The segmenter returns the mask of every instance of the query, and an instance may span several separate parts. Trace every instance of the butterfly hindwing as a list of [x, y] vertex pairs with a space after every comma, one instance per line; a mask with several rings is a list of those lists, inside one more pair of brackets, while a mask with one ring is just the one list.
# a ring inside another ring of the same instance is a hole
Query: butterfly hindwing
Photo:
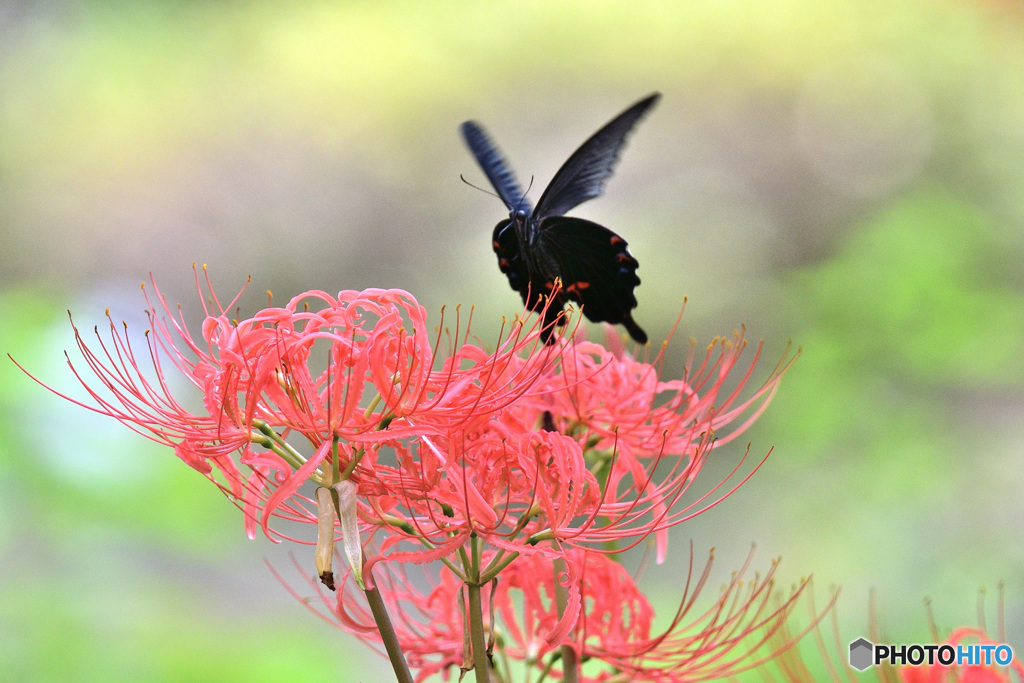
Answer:
[[653, 93], [628, 108], [595, 133], [574, 152], [558, 171], [541, 196], [533, 215], [538, 220], [545, 217], [562, 215], [576, 206], [601, 194], [607, 180], [611, 175], [627, 136], [633, 128], [656, 103], [660, 97], [660, 93]]
[[[548, 217], [540, 223], [540, 241], [541, 257], [554, 266], [553, 270], [562, 281], [561, 299], [577, 301], [590, 321], [625, 325], [632, 336], [642, 343], [646, 342], [646, 333], [633, 322], [631, 311], [638, 305], [633, 290], [641, 282], [637, 274], [638, 263], [628, 250], [626, 241], [614, 232], [594, 222], [572, 217]], [[532, 285], [547, 287], [547, 282]]]

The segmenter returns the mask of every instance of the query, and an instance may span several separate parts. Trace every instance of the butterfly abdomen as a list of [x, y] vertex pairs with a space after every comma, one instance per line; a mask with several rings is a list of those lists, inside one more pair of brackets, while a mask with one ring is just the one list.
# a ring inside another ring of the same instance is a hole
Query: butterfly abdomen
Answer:
[[529, 271], [524, 258], [512, 219], [507, 219], [497, 223], [492, 236], [493, 248], [497, 256], [500, 271], [507, 277], [511, 287], [521, 295], [524, 303], [529, 306], [530, 302], [527, 300], [529, 291]]

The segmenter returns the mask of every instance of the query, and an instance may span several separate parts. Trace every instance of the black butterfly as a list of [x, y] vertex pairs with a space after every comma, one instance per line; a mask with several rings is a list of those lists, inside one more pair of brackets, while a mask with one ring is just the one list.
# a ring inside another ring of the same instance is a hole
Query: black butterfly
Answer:
[[479, 124], [468, 120], [460, 126], [464, 139], [496, 191], [510, 211], [510, 217], [498, 223], [493, 233], [493, 247], [498, 257], [499, 267], [530, 310], [539, 311], [554, 288], [557, 277], [563, 285], [544, 314], [541, 336], [545, 343], [553, 343], [554, 324], [564, 324], [563, 307], [570, 300], [580, 303], [587, 318], [595, 322], [621, 323], [636, 342], [647, 343], [647, 335], [632, 318], [631, 310], [638, 305], [632, 290], [641, 282], [636, 273], [638, 263], [628, 250], [626, 241], [608, 228], [583, 219], [562, 216], [580, 203], [601, 195], [629, 132], [661, 96], [654, 92], [623, 111], [581, 145], [560, 168], [542, 194], [535, 209], [531, 208], [506, 161]]

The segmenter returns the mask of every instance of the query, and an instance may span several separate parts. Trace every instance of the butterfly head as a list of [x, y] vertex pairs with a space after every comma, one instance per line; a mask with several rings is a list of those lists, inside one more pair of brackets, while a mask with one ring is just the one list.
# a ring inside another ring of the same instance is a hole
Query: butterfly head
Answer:
[[516, 208], [510, 211], [510, 217], [515, 223], [520, 224], [524, 224], [527, 220], [529, 215], [526, 209], [519, 207], [521, 208]]

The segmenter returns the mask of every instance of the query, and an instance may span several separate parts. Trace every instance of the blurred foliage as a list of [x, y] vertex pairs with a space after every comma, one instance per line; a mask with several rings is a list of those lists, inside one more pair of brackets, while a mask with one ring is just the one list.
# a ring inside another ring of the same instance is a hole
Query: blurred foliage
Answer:
[[[680, 335], [705, 341], [746, 322], [751, 337], [766, 337], [769, 356], [789, 337], [804, 350], [760, 426], [749, 433], [755, 454], [775, 445], [771, 459], [739, 493], [677, 534], [716, 551], [723, 581], [757, 540], [760, 557], [784, 554], [783, 575], [816, 574], [819, 586], [842, 583], [843, 636], [865, 633], [868, 586], [876, 587], [889, 634], [902, 639], [926, 636], [922, 598], [932, 596], [940, 628], [973, 622], [977, 586], [1006, 580], [1009, 642], [1024, 648], [1024, 525], [1021, 411], [1024, 407], [1024, 127], [1024, 15], [1016, 3], [923, 0], [747, 3], [169, 2], [0, 2], [0, 349], [59, 391], [75, 390], [62, 351], [74, 349], [66, 308], [86, 333], [110, 305], [112, 318], [142, 329], [137, 284], [150, 271], [191, 320], [199, 315], [189, 270], [192, 262], [209, 263], [217, 286], [233, 294], [252, 273], [251, 295], [272, 288], [278, 300], [306, 290], [389, 286], [409, 289], [431, 311], [460, 302], [475, 305], [474, 328], [486, 340], [520, 305], [495, 266], [488, 237], [503, 212], [500, 202], [463, 186], [457, 176], [483, 182], [455, 131], [470, 116], [487, 124], [521, 176], [541, 188], [577, 144], [627, 103], [657, 88], [665, 100], [633, 137], [605, 197], [576, 211], [623, 233], [641, 264], [637, 317], [655, 340], [666, 335], [686, 293], [690, 296]], [[0, 369], [0, 676], [5, 680], [100, 680], [115, 672], [131, 680], [373, 680], [378, 662], [356, 643], [304, 614], [263, 566], [289, 563], [277, 546], [243, 539], [240, 516], [209, 484], [162, 449], [45, 392], [7, 362]], [[651, 569], [666, 607], [677, 600], [678, 565]], [[678, 373], [678, 352], [665, 372]]]
[[946, 193], [925, 191], [910, 195], [849, 233], [834, 257], [823, 264], [790, 272], [785, 286], [800, 308], [793, 311], [793, 335], [808, 350], [787, 386], [774, 419], [778, 422], [795, 412], [803, 419], [787, 422], [803, 447], [816, 449], [878, 443], [905, 430], [893, 430], [890, 421], [896, 413], [909, 422], [927, 423], [927, 428], [910, 428], [915, 437], [949, 426], [949, 416], [943, 408], [955, 392], [992, 392], [1020, 386], [1024, 376], [1024, 299], [1010, 278], [1018, 265], [997, 240], [990, 222], [977, 210]]
[[[912, 192], [849, 233], [827, 262], [789, 272], [783, 289], [802, 306], [793, 311], [793, 334], [805, 348], [766, 420], [771, 441], [785, 445], [783, 475], [798, 494], [775, 499], [784, 511], [771, 515], [775, 519], [812, 519], [828, 508], [829, 526], [800, 525], [801, 545], [815, 556], [817, 575], [848, 572], [882, 591], [882, 605], [920, 602], [924, 595], [917, 586], [958, 586], [935, 600], [939, 607], [974, 604], [971, 586], [992, 586], [1001, 579], [1020, 585], [1022, 549], [1005, 536], [1021, 513], [1008, 497], [1020, 478], [1000, 470], [1020, 456], [1020, 452], [997, 452], [1005, 444], [990, 431], [997, 420], [977, 416], [1018, 393], [1024, 381], [1024, 303], [1020, 293], [1018, 257], [1006, 251], [998, 230], [983, 212], [943, 191], [933, 188]], [[901, 607], [887, 622], [927, 637], [924, 613]], [[873, 575], [881, 554], [895, 575], [885, 579]], [[873, 552], [851, 555], [842, 548], [871, 548]]]

